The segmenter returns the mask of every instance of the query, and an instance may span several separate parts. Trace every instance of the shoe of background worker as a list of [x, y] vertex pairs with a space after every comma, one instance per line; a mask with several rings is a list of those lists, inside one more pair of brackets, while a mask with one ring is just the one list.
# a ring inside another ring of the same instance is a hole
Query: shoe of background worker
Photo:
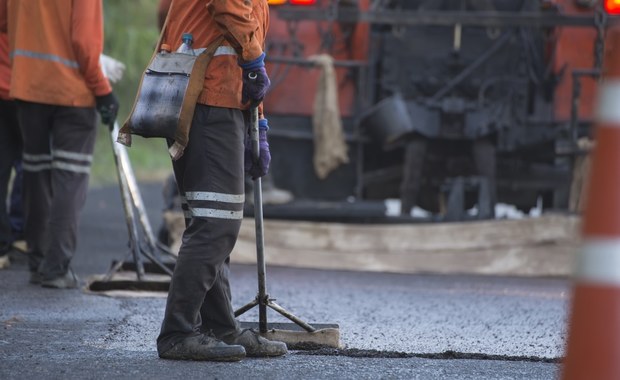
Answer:
[[[262, 200], [265, 205], [269, 204], [273, 205], [284, 204], [291, 202], [294, 198], [293, 194], [289, 191], [277, 188], [275, 187], [264, 187], [262, 190]], [[246, 196], [246, 200], [249, 204], [253, 204], [254, 201], [253, 190], [249, 190]]]
[[[263, 204], [273, 204], [271, 205], [283, 204], [291, 202], [294, 198], [293, 194], [289, 191], [276, 187], [272, 175], [269, 173], [263, 177], [261, 182], [262, 198]], [[254, 198], [253, 191], [254, 182], [246, 175], [245, 182], [246, 201], [249, 205], [253, 205]]]
[[4, 248], [0, 248], [0, 269], [5, 269], [11, 266], [11, 261], [9, 258], [9, 250]]
[[284, 204], [292, 201], [294, 197], [291, 192], [277, 187], [274, 182], [272, 175], [268, 173], [264, 178], [261, 184], [262, 186], [262, 196], [263, 204]]
[[291, 202], [293, 199], [292, 193], [286, 190], [280, 189], [275, 187], [267, 188], [263, 189], [262, 195], [263, 203], [266, 204], [283, 204]]
[[159, 353], [159, 357], [164, 359], [179, 360], [212, 361], [238, 361], [242, 359], [246, 356], [246, 351], [241, 345], [229, 345], [214, 337], [204, 334], [199, 335], [188, 337], [177, 343], [168, 350], [162, 353]]
[[247, 357], [273, 357], [285, 355], [288, 351], [285, 343], [277, 341], [271, 341], [261, 336], [254, 329], [244, 329], [239, 334], [226, 336], [221, 339], [228, 344], [234, 344], [244, 346]]
[[23, 253], [26, 253], [27, 251], [27, 245], [25, 241], [26, 240], [15, 240], [12, 245], [14, 249], [15, 249]]
[[78, 279], [74, 272], [70, 268], [64, 275], [48, 280], [41, 280], [41, 286], [46, 288], [67, 289], [72, 289], [78, 287]]

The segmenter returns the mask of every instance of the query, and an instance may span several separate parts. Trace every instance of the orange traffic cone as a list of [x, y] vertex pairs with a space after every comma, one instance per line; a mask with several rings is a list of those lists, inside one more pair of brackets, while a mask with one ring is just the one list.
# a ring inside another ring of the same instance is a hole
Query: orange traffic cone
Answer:
[[596, 146], [594, 150], [590, 180], [583, 224], [583, 245], [577, 261], [569, 327], [569, 333], [566, 357], [562, 371], [562, 379], [567, 380], [578, 379], [592, 380], [620, 379], [620, 29], [612, 28], [608, 31], [604, 67], [604, 79], [599, 88], [596, 135]]

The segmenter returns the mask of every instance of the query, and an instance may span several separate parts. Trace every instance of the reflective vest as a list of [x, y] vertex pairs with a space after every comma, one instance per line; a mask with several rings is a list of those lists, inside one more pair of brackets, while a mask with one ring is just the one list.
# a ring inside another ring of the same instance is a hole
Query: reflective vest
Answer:
[[[90, 107], [95, 105], [95, 96], [104, 95], [111, 93], [110, 84], [103, 74], [99, 62], [103, 46], [103, 17], [101, 0], [1, 0], [0, 5], [9, 2], [6, 11], [12, 68], [10, 95], [16, 99], [46, 104], [82, 107]], [[0, 26], [5, 22], [0, 11]]]

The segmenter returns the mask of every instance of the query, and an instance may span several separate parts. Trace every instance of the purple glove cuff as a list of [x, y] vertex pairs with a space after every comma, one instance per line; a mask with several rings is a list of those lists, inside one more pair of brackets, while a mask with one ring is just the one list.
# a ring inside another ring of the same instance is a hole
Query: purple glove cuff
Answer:
[[266, 54], [263, 52], [259, 57], [251, 61], [245, 62], [238, 62], [239, 66], [244, 70], [251, 71], [265, 66], [264, 61]]

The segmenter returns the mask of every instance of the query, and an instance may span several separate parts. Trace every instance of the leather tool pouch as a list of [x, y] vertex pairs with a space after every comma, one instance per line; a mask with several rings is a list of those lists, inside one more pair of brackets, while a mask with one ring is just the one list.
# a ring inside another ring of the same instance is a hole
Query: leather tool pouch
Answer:
[[136, 98], [130, 115], [119, 132], [117, 142], [131, 147], [131, 135], [137, 135], [148, 138], [154, 137], [165, 138], [173, 141], [169, 148], [169, 152], [173, 160], [180, 158], [188, 142], [188, 137], [197, 100], [203, 88], [206, 69], [213, 56], [216, 49], [222, 42], [224, 38], [220, 38], [198, 55], [192, 55], [180, 53], [156, 53], [143, 74]]

